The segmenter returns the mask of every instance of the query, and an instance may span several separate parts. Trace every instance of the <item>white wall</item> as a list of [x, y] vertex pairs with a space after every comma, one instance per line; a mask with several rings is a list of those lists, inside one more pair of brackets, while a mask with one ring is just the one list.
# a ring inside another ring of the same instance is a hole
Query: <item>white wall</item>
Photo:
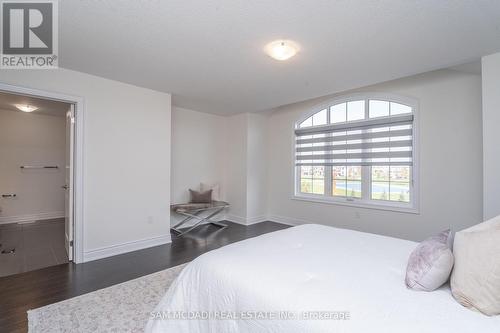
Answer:
[[218, 182], [221, 186], [221, 194], [224, 198], [224, 186], [226, 143], [226, 118], [221, 116], [199, 112], [174, 106], [172, 109], [172, 168], [171, 199], [172, 203], [183, 203], [189, 200], [189, 188], [199, 190], [200, 182], [213, 183]]
[[[0, 223], [8, 223], [60, 217], [64, 216], [64, 197], [65, 193], [61, 186], [65, 184], [65, 116], [42, 115], [8, 110], [0, 110], [0, 194], [16, 193], [17, 197], [13, 199], [9, 198], [0, 198]], [[57, 165], [59, 169], [32, 170], [19, 168], [23, 165]]]
[[228, 117], [228, 142], [226, 183], [228, 201], [231, 205], [227, 216], [227, 220], [243, 224], [250, 224], [265, 221], [267, 217], [267, 140], [268, 136], [267, 123], [268, 119], [267, 115], [248, 113]]
[[[267, 116], [263, 115], [246, 113], [228, 117], [213, 115], [177, 107], [172, 108], [172, 182], [171, 193], [172, 203], [180, 203], [189, 201], [188, 188], [198, 189], [200, 182], [214, 183], [219, 182], [221, 186], [221, 197], [232, 205], [225, 213], [215, 218], [225, 218], [238, 223], [247, 224], [265, 220], [267, 216], [267, 143]], [[183, 217], [173, 214], [171, 218], [172, 225], [178, 222]]]
[[268, 184], [268, 212], [271, 220], [298, 224], [312, 222], [415, 240], [420, 240], [434, 233], [451, 227], [456, 230], [478, 223], [482, 220], [482, 174], [481, 95], [481, 78], [477, 75], [466, 74], [448, 70], [441, 70], [367, 87], [355, 91], [386, 92], [411, 97], [419, 100], [420, 160], [420, 214], [411, 214], [292, 200], [293, 182], [292, 170], [293, 164], [293, 140], [292, 131], [296, 120], [314, 106], [333, 97], [320, 98], [279, 108], [271, 115], [269, 123]]
[[500, 53], [482, 57], [482, 87], [483, 97], [482, 101], [483, 105], [483, 182], [484, 218], [487, 219], [500, 214], [500, 133], [499, 129], [500, 121]]
[[[227, 143], [226, 122], [227, 118], [219, 116], [173, 106], [172, 111], [172, 155], [171, 164], [172, 168], [171, 193], [171, 203], [182, 203], [190, 201], [188, 189], [199, 190], [201, 181], [209, 184], [219, 183], [221, 188], [221, 197], [225, 199], [225, 180]], [[181, 217], [172, 215], [171, 224], [176, 223]]]
[[246, 215], [247, 223], [259, 222], [267, 219], [267, 154], [268, 132], [268, 116], [261, 114], [248, 114], [247, 137], [247, 210]]
[[225, 182], [226, 186], [226, 197], [231, 206], [228, 211], [227, 216], [229, 220], [240, 223], [246, 223], [247, 205], [247, 138], [248, 114], [239, 114], [227, 118], [227, 141], [226, 178]]
[[83, 97], [85, 106], [85, 122], [84, 134], [85, 138], [84, 187], [85, 192], [84, 223], [84, 249], [86, 259], [92, 259], [170, 241], [169, 227], [170, 215], [169, 207], [170, 199], [170, 139], [171, 95], [69, 70], [59, 69], [57, 70], [3, 70], [0, 81], [4, 83]]

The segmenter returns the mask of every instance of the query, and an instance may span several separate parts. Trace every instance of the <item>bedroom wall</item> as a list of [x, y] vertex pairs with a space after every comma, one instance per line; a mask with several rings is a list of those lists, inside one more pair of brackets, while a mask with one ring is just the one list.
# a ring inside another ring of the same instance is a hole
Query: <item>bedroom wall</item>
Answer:
[[225, 182], [226, 188], [226, 199], [231, 205], [226, 215], [229, 220], [239, 223], [246, 223], [247, 199], [247, 138], [248, 114], [239, 114], [227, 118], [227, 153]]
[[[221, 197], [225, 199], [225, 179], [227, 146], [226, 117], [210, 114], [173, 106], [172, 111], [172, 154], [171, 165], [172, 169], [171, 186], [171, 203], [184, 203], [189, 201], [189, 189], [199, 190], [201, 181], [209, 184], [220, 183]], [[173, 215], [171, 217], [171, 225], [175, 224], [181, 217]]]
[[[64, 200], [65, 192], [61, 187], [65, 182], [65, 132], [66, 120], [64, 113], [60, 116], [46, 115], [6, 110], [0, 110], [0, 176], [1, 194], [15, 193], [17, 198], [0, 198], [0, 224], [41, 219], [64, 217]], [[56, 165], [61, 168], [55, 170], [21, 170], [20, 165]]]
[[189, 188], [199, 190], [200, 182], [213, 183], [218, 182], [221, 186], [221, 194], [224, 198], [224, 182], [227, 138], [226, 129], [226, 117], [210, 114], [173, 106], [172, 111], [172, 164], [171, 203], [183, 203], [189, 200]]
[[[188, 202], [189, 198], [188, 188], [198, 189], [200, 182], [214, 183], [219, 182], [221, 186], [221, 194], [223, 199], [229, 202], [232, 206], [224, 213], [214, 219], [227, 219], [236, 223], [248, 224], [267, 220], [267, 127], [268, 115], [246, 113], [227, 117], [199, 112], [174, 106], [172, 110], [172, 182], [171, 193], [172, 203]], [[177, 223], [182, 217], [172, 213], [171, 224]]]
[[84, 154], [84, 242], [85, 260], [91, 260], [158, 244], [170, 242], [169, 224], [170, 218], [170, 143], [171, 95], [70, 70], [58, 69], [56, 70], [3, 70], [0, 80], [3, 83], [84, 97], [85, 116], [84, 131], [85, 143]]
[[484, 176], [483, 182], [484, 190], [484, 218], [488, 219], [500, 214], [500, 172], [500, 135], [498, 126], [500, 123], [500, 53], [482, 57], [482, 75], [483, 131], [483, 168]]
[[248, 224], [264, 221], [267, 219], [267, 143], [269, 138], [268, 123], [269, 118], [267, 114], [258, 114], [248, 113], [247, 138], [247, 211], [245, 216], [247, 225]]
[[432, 234], [450, 227], [456, 231], [482, 221], [482, 171], [481, 94], [481, 76], [449, 70], [440, 70], [359, 89], [354, 91], [387, 92], [415, 98], [419, 101], [420, 151], [420, 214], [403, 213], [300, 201], [292, 199], [293, 184], [292, 167], [294, 123], [299, 116], [315, 105], [334, 97], [333, 95], [278, 108], [271, 114], [269, 122], [268, 185], [268, 202], [269, 220], [294, 224], [317, 223], [403, 238], [413, 240], [420, 240]]
[[228, 142], [226, 182], [227, 186], [227, 199], [231, 205], [226, 216], [227, 220], [247, 225], [267, 220], [267, 148], [268, 132], [267, 128], [268, 116], [264, 114], [245, 113], [234, 116], [228, 117]]

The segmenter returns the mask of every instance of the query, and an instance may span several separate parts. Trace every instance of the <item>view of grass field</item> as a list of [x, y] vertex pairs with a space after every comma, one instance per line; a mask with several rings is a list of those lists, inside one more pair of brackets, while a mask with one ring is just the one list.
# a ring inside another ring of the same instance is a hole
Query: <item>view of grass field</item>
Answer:
[[384, 200], [406, 202], [410, 202], [410, 166], [373, 166], [372, 171], [371, 197], [375, 200]]
[[[371, 168], [372, 183], [371, 181], [371, 200], [379, 200], [405, 202], [410, 202], [410, 167], [406, 166], [388, 167], [390, 166], [375, 166]], [[332, 167], [332, 196], [362, 198], [362, 168], [358, 166], [351, 166], [347, 167]], [[325, 191], [325, 182], [324, 167], [301, 167], [300, 192], [305, 193], [324, 195], [328, 195]]]

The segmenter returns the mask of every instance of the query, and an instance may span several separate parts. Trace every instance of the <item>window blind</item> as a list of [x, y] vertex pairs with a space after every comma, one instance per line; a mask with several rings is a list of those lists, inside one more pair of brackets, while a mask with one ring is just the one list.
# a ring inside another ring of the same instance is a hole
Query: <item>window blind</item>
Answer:
[[414, 118], [411, 114], [356, 121], [338, 124], [332, 124], [295, 129], [296, 143], [296, 166], [374, 166], [396, 165], [409, 166], [413, 165], [413, 122]]

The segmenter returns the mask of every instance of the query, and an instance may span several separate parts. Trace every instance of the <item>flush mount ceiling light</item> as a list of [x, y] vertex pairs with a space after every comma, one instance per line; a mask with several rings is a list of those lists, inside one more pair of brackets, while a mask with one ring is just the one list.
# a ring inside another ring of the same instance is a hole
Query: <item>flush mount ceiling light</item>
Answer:
[[265, 52], [271, 57], [277, 60], [282, 61], [286, 60], [296, 55], [299, 50], [298, 44], [290, 40], [278, 40], [270, 43], [265, 46]]
[[20, 111], [25, 112], [32, 112], [38, 109], [39, 108], [31, 105], [25, 104], [15, 104], [15, 107], [19, 109]]

